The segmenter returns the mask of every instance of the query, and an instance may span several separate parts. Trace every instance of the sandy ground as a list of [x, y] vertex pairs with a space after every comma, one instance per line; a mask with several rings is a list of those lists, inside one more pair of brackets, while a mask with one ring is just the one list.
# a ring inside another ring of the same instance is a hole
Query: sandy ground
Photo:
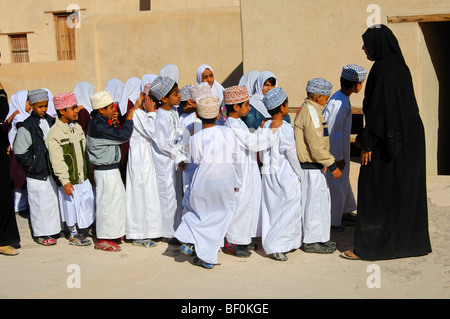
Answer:
[[[22, 239], [20, 253], [17, 257], [0, 256], [0, 298], [7, 299], [176, 299], [342, 299], [444, 299], [450, 297], [450, 253], [448, 249], [450, 217], [450, 176], [437, 176], [428, 179], [429, 199], [429, 226], [433, 252], [423, 257], [374, 262], [344, 260], [339, 257], [340, 252], [352, 247], [354, 229], [348, 226], [343, 233], [332, 233], [332, 239], [337, 241], [339, 250], [330, 255], [308, 254], [300, 250], [289, 253], [287, 262], [279, 262], [267, 257], [260, 246], [250, 258], [241, 259], [219, 252], [220, 266], [207, 270], [193, 265], [193, 259], [182, 256], [178, 247], [159, 242], [155, 248], [146, 249], [133, 246], [129, 243], [122, 244], [122, 252], [109, 253], [96, 250], [92, 247], [73, 247], [63, 238], [59, 239], [57, 246], [47, 247], [36, 244], [31, 237], [27, 217], [17, 216]], [[355, 193], [359, 164], [352, 163], [352, 183]], [[75, 282], [80, 287], [72, 287]]]

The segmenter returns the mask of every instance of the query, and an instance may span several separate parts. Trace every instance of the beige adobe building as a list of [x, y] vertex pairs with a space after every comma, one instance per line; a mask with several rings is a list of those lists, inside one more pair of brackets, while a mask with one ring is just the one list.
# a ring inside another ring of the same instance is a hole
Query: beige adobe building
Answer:
[[[450, 126], [446, 124], [450, 119], [450, 96], [448, 92], [450, 69], [448, 60], [450, 29], [450, 2], [446, 0], [430, 0], [426, 2], [417, 0], [380, 0], [376, 2], [365, 0], [162, 0], [62, 0], [16, 1], [0, 0], [0, 49], [2, 53], [0, 79], [10, 95], [21, 89], [49, 88], [54, 94], [73, 89], [78, 81], [88, 81], [96, 86], [96, 91], [102, 90], [110, 78], [118, 78], [124, 82], [132, 76], [142, 77], [146, 73], [157, 74], [162, 66], [168, 63], [177, 64], [180, 70], [180, 86], [195, 83], [195, 71], [200, 64], [209, 64], [214, 68], [216, 79], [226, 86], [235, 85], [243, 74], [251, 70], [270, 70], [277, 76], [279, 83], [289, 95], [293, 116], [305, 97], [306, 82], [312, 77], [324, 77], [333, 83], [335, 90], [339, 89], [339, 75], [343, 65], [352, 63], [359, 64], [370, 71], [371, 63], [363, 54], [361, 36], [370, 24], [386, 23], [396, 35], [412, 74], [417, 98], [426, 131], [428, 175], [450, 174]], [[361, 108], [364, 93], [351, 97], [353, 107]]]

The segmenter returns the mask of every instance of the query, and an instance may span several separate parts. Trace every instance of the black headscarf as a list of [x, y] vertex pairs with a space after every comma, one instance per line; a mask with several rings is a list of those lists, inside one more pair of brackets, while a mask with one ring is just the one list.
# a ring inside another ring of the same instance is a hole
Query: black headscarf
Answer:
[[363, 109], [365, 116], [366, 124], [370, 129], [378, 138], [386, 143], [389, 154], [395, 158], [408, 138], [407, 128], [410, 121], [419, 114], [410, 71], [406, 64], [397, 40], [395, 36], [387, 26], [383, 25], [375, 25], [367, 30], [362, 37], [366, 50], [370, 56], [375, 62], [371, 69], [367, 80], [363, 105]]

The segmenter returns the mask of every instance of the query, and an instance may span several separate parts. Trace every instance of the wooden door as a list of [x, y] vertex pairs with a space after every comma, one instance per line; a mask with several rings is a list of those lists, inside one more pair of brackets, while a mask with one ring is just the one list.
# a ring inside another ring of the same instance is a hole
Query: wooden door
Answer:
[[65, 14], [55, 14], [56, 35], [58, 58], [58, 60], [76, 60], [75, 43], [75, 27], [69, 27], [68, 20], [70, 13]]

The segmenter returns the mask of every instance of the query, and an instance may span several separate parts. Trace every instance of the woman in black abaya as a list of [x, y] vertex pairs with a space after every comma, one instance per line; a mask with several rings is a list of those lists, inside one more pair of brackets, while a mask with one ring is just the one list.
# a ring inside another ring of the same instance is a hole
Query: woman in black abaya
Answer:
[[377, 25], [368, 29], [363, 35], [364, 49], [369, 60], [374, 61], [367, 80], [363, 107], [366, 123], [356, 140], [362, 149], [361, 156], [362, 163], [358, 184], [358, 204], [354, 243], [354, 250], [344, 252], [341, 257], [353, 259], [379, 260], [427, 255], [431, 250], [428, 227], [428, 216], [426, 182], [426, 167], [424, 130], [414, 92], [411, 75], [395, 36], [389, 28], [383, 25]]

